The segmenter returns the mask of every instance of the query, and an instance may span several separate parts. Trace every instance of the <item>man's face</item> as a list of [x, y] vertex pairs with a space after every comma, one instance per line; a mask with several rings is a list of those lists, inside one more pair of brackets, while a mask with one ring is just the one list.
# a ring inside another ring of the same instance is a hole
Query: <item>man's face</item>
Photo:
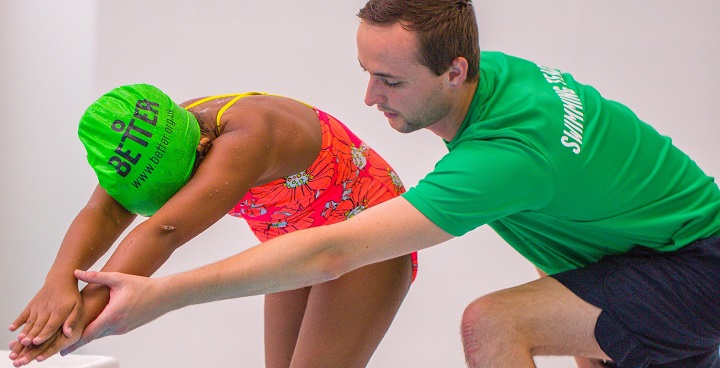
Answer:
[[361, 65], [370, 75], [364, 102], [369, 106], [377, 105], [378, 110], [382, 111], [393, 128], [400, 132], [407, 133], [431, 126], [446, 116], [451, 106], [447, 86], [447, 72], [439, 77], [417, 60], [417, 42], [415, 34], [402, 28], [399, 23], [389, 26], [373, 26], [361, 21], [357, 34], [358, 59]]

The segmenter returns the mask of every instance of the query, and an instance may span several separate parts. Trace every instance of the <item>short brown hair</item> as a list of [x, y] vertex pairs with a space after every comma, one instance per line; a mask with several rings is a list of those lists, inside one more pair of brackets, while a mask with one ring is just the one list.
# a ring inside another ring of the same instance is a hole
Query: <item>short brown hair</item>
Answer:
[[471, 0], [369, 0], [357, 15], [361, 20], [374, 25], [391, 25], [399, 22], [406, 30], [416, 32], [418, 38], [419, 62], [427, 67], [437, 75], [441, 75], [449, 69], [453, 60], [457, 57], [463, 56], [468, 62], [467, 80], [472, 81], [477, 80], [480, 60], [480, 52], [477, 22]]

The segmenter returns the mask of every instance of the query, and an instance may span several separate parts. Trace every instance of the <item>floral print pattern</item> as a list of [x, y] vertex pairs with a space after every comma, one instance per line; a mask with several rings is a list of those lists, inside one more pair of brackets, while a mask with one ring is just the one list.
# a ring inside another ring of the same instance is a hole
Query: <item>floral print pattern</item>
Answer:
[[[340, 122], [328, 114], [316, 109], [322, 128], [322, 147], [317, 159], [304, 171], [251, 189], [228, 214], [244, 218], [256, 236], [263, 241], [297, 230], [343, 221], [359, 213], [365, 209], [404, 193], [404, 188], [398, 176], [382, 157], [364, 143]], [[417, 268], [417, 254], [413, 254], [413, 279]]]

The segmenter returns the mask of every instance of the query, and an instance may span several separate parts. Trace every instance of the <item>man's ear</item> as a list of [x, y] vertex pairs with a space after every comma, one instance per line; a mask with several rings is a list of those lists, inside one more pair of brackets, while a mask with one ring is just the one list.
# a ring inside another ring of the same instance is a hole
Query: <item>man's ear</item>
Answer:
[[467, 60], [463, 57], [459, 56], [454, 59], [451, 64], [448, 76], [448, 81], [451, 86], [458, 86], [463, 84], [467, 78], [468, 64]]

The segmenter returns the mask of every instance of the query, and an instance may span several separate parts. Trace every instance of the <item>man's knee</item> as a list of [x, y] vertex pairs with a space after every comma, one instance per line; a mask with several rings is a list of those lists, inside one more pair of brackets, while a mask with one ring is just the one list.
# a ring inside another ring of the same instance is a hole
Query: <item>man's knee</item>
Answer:
[[464, 311], [461, 323], [461, 328], [463, 343], [466, 353], [476, 353], [481, 349], [492, 349], [492, 345], [499, 345], [510, 340], [516, 340], [519, 336], [518, 331], [513, 318], [506, 302], [501, 295], [494, 293], [479, 298], [468, 305]]
[[533, 361], [531, 350], [524, 329], [522, 312], [518, 310], [518, 306], [522, 307], [523, 303], [517, 303], [513, 298], [513, 293], [507, 290], [493, 293], [474, 300], [464, 311], [461, 325], [464, 350], [467, 362], [470, 367], [477, 367], [489, 365], [506, 364], [513, 362], [510, 366], [531, 366]]

